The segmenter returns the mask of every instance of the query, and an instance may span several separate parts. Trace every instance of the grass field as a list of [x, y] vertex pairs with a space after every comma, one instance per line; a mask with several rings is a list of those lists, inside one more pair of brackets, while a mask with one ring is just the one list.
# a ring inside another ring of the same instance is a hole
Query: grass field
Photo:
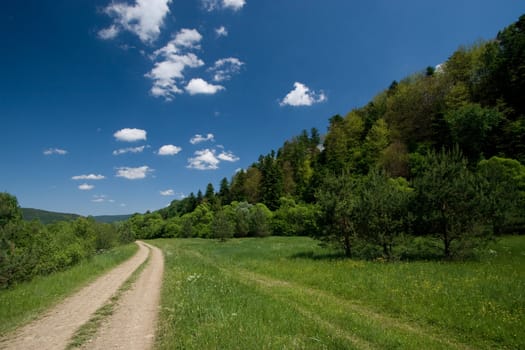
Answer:
[[156, 240], [150, 242], [163, 249], [166, 259], [165, 279], [162, 294], [162, 306], [156, 348], [165, 349], [371, 349], [525, 349], [525, 237], [505, 237], [494, 245], [491, 252], [479, 261], [463, 262], [403, 262], [389, 263], [334, 259], [334, 252], [320, 247], [313, 239], [294, 237], [271, 237], [263, 239], [236, 239], [221, 243], [210, 240], [188, 239]]
[[22, 324], [26, 323], [34, 318], [40, 313], [113, 267], [129, 258], [136, 252], [138, 248], [136, 244], [130, 244], [118, 247], [102, 254], [96, 255], [91, 259], [83, 262], [67, 270], [46, 276], [36, 277], [31, 281], [20, 284], [10, 289], [0, 291], [0, 334], [3, 334]]

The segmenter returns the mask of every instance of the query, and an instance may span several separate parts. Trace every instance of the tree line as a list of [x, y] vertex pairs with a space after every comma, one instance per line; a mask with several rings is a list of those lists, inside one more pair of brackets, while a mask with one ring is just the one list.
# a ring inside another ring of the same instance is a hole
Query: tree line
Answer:
[[284, 143], [280, 149], [261, 156], [249, 167], [222, 181], [217, 192], [211, 183], [207, 188], [154, 213], [137, 214], [128, 222], [139, 237], [215, 237], [220, 238], [270, 235], [308, 235], [340, 244], [347, 256], [358, 253], [373, 257], [421, 255], [429, 247], [438, 245], [442, 257], [461, 256], [473, 251], [493, 236], [506, 232], [524, 231], [525, 185], [525, 99], [525, 16], [521, 16], [517, 22], [499, 32], [496, 39], [457, 49], [444, 64], [429, 67], [400, 81], [395, 81], [363, 107], [354, 109], [345, 116], [336, 115], [329, 119], [328, 132], [322, 136], [317, 129], [306, 131]]
[[22, 213], [15, 196], [5, 193], [0, 193], [0, 289], [9, 287], [18, 282], [29, 280], [38, 275], [45, 275], [68, 268], [103, 251], [111, 248], [119, 244], [131, 242], [135, 239], [131, 231], [123, 224], [112, 224], [98, 223], [92, 218], [80, 217], [73, 221], [64, 221], [43, 225], [38, 219], [29, 222], [22, 219]]

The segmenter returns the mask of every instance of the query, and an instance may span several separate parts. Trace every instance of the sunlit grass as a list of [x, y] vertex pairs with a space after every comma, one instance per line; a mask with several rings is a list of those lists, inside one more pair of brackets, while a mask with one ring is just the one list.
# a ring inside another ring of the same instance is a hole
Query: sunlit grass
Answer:
[[264, 239], [242, 239], [219, 243], [215, 241], [191, 239], [153, 241], [167, 255], [158, 348], [266, 348], [270, 349], [293, 348], [364, 348], [371, 347], [408, 349], [473, 348], [525, 348], [525, 247], [525, 237], [506, 237], [493, 246], [491, 252], [478, 261], [462, 262], [401, 262], [391, 263], [347, 260], [333, 257], [335, 252], [319, 247], [317, 242], [307, 238], [272, 237]]
[[0, 291], [0, 334], [4, 334], [12, 329], [33, 319], [43, 311], [96, 278], [113, 267], [131, 257], [138, 249], [137, 244], [129, 244], [127, 245], [118, 247], [104, 253], [95, 256], [89, 260], [84, 261], [70, 269], [45, 276], [37, 277], [28, 282], [22, 283], [7, 290]]

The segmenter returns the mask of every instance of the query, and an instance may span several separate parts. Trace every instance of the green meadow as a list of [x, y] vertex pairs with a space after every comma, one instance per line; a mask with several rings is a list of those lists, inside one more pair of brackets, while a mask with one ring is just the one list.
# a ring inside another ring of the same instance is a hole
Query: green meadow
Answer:
[[149, 242], [163, 249], [166, 261], [157, 343], [159, 349], [454, 349], [525, 349], [525, 236], [510, 236], [501, 239], [483, 256], [474, 261], [460, 262], [415, 261], [405, 262], [362, 261], [339, 258], [338, 252], [319, 246], [318, 241], [303, 237], [280, 237], [233, 239], [225, 242], [197, 239], [163, 239]]

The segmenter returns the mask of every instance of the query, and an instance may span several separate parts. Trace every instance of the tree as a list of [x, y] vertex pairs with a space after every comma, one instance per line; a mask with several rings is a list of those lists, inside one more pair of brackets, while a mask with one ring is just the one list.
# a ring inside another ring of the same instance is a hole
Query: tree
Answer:
[[525, 167], [516, 160], [496, 157], [493, 157], [488, 160], [483, 160], [479, 162], [477, 171], [481, 178], [483, 195], [481, 203], [483, 207], [484, 217], [491, 223], [494, 235], [499, 235], [502, 228], [513, 213], [520, 208], [523, 210], [523, 199], [525, 199]]
[[22, 214], [16, 197], [11, 195], [8, 193], [2, 192], [4, 193], [0, 193], [0, 228], [3, 228], [7, 223], [12, 222], [19, 222], [22, 218]]
[[392, 247], [396, 238], [403, 233], [408, 222], [408, 205], [412, 189], [408, 187], [408, 183], [404, 178], [394, 179], [388, 178], [385, 174], [374, 171], [363, 179], [363, 183], [360, 189], [360, 198], [359, 205], [361, 209], [361, 215], [359, 216], [362, 221], [359, 226], [361, 228], [359, 233], [363, 238], [371, 243], [376, 244], [382, 247], [384, 257], [390, 259], [392, 256]]
[[[449, 153], [444, 150], [438, 153], [430, 152], [424, 159], [425, 163], [420, 175], [413, 180], [413, 185], [415, 192], [414, 203], [417, 207], [419, 227], [427, 229], [426, 234], [435, 236], [443, 242], [443, 253], [446, 258], [450, 258], [455, 254], [464, 253], [463, 249], [476, 246], [485, 238], [483, 233], [477, 230], [481, 212], [479, 202], [479, 184], [475, 176], [467, 169], [467, 162], [457, 147]], [[452, 243], [457, 243], [456, 248]]]
[[345, 174], [339, 177], [331, 175], [326, 177], [321, 187], [318, 191], [316, 195], [321, 214], [320, 225], [324, 228], [323, 232], [322, 239], [331, 240], [337, 242], [342, 245], [346, 257], [351, 257], [352, 253], [352, 246], [357, 234], [357, 225], [359, 221], [358, 217], [360, 209], [357, 194], [358, 192], [358, 182], [353, 178]]
[[481, 107], [479, 104], [469, 103], [450, 111], [444, 116], [450, 128], [453, 137], [453, 141], [457, 143], [469, 160], [478, 160], [479, 158], [487, 137], [492, 129], [503, 119], [502, 115], [495, 109]]
[[257, 237], [262, 237], [269, 236], [271, 233], [270, 224], [272, 213], [263, 203], [257, 203], [250, 208], [250, 233]]
[[221, 180], [218, 196], [222, 205], [227, 205], [231, 203], [232, 199], [231, 200], [230, 186], [227, 178], [226, 177]]
[[226, 210], [223, 209], [216, 212], [213, 219], [212, 224], [212, 236], [218, 239], [223, 242], [232, 237], [233, 237], [235, 227], [233, 222], [230, 218]]

